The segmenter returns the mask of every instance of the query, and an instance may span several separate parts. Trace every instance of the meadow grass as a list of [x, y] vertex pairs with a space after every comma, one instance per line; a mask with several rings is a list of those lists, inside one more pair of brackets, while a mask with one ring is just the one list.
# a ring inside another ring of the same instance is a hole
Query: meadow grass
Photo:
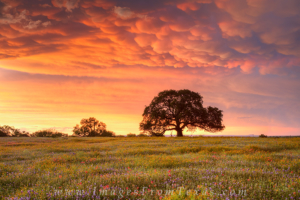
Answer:
[[171, 199], [292, 199], [300, 199], [300, 138], [249, 138], [227, 137], [195, 137], [169, 138], [161, 137], [157, 138], [149, 137], [122, 137], [118, 138], [0, 138], [0, 198], [5, 199]]

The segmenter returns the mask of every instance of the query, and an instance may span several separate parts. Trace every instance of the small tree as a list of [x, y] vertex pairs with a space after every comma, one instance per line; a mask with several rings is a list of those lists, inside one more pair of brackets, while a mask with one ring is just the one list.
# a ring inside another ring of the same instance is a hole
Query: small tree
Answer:
[[92, 117], [91, 117], [87, 119], [83, 119], [80, 121], [80, 125], [77, 124], [74, 128], [73, 131], [74, 134], [81, 136], [89, 136], [87, 137], [101, 136], [101, 135], [106, 129], [106, 124], [97, 120], [96, 118]]
[[202, 98], [198, 93], [190, 91], [191, 90], [166, 90], [158, 94], [158, 96], [153, 99], [150, 105], [145, 108], [143, 115], [143, 119], [140, 125], [140, 130], [153, 136], [163, 136], [165, 132], [173, 130], [177, 131], [177, 136], [183, 136], [183, 130], [187, 128], [189, 131], [193, 131], [198, 128], [210, 132], [215, 132], [224, 130], [225, 127], [222, 123], [222, 118], [223, 116], [222, 111], [215, 107], [210, 107], [204, 108]]

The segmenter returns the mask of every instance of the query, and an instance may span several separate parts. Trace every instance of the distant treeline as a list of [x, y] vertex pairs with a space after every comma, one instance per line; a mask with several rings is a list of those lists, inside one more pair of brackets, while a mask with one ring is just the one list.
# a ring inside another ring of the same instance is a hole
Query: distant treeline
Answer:
[[[54, 138], [61, 137], [126, 137], [123, 135], [116, 135], [114, 132], [106, 130], [105, 128], [99, 131], [91, 129], [90, 131], [86, 130], [85, 134], [78, 134], [78, 132], [76, 132], [76, 128], [74, 126], [74, 130], [75, 130], [73, 135], [69, 135], [65, 133], [60, 132], [54, 129], [47, 129], [36, 131], [32, 133], [30, 133], [26, 131], [22, 131], [19, 129], [13, 127], [13, 126], [3, 125], [5, 126], [0, 126], [0, 137], [50, 137]], [[128, 135], [127, 133], [127, 137], [145, 137], [148, 135], [141, 133], [137, 135], [133, 133], [129, 133]]]
[[295, 138], [300, 137], [300, 136], [270, 136], [268, 137], [275, 138]]
[[[19, 129], [12, 127], [14, 126], [3, 125], [5, 126], [0, 126], [0, 137], [50, 137], [54, 138], [59, 137], [84, 137], [84, 136], [75, 134], [71, 135], [69, 135], [65, 133], [60, 132], [54, 129], [47, 129], [36, 131], [32, 133], [30, 133], [26, 131], [22, 131]], [[115, 135], [115, 133], [104, 129], [98, 134], [94, 132], [92, 132], [92, 130], [90, 135], [85, 135], [86, 138], [87, 137], [126, 137], [123, 135]], [[127, 133], [127, 137], [145, 137], [148, 136], [142, 133], [141, 133], [137, 135], [133, 133], [129, 133], [128, 135]]]
[[8, 125], [0, 126], [0, 137], [54, 137], [52, 138], [59, 137], [79, 137], [77, 136], [84, 137], [112, 137], [116, 136], [114, 132], [112, 131], [106, 130], [106, 124], [102, 122], [100, 122], [93, 117], [89, 117], [91, 118], [81, 120], [80, 125], [76, 125], [73, 130], [73, 135], [69, 135], [65, 133], [60, 132], [54, 129], [47, 129], [41, 130], [31, 133], [30, 133], [26, 131], [21, 131], [21, 130]]
[[5, 126], [0, 126], [0, 137], [68, 137], [68, 134], [63, 133], [55, 130], [53, 129], [49, 129], [41, 130], [31, 133], [30, 133], [26, 131], [22, 131], [19, 129], [12, 127], [14, 126], [3, 125]]
[[[17, 129], [12, 126], [4, 125], [5, 126], [0, 126], [0, 137], [50, 137], [54, 138], [59, 137], [75, 137], [78, 135], [69, 135], [65, 133], [60, 132], [54, 129], [49, 129], [39, 130], [32, 133], [30, 133], [26, 131], [22, 131], [19, 129]], [[96, 137], [113, 137], [115, 136], [113, 132], [105, 130], [103, 130], [101, 135], [94, 135], [95, 138]], [[89, 137], [93, 137], [93, 136], [86, 136]]]

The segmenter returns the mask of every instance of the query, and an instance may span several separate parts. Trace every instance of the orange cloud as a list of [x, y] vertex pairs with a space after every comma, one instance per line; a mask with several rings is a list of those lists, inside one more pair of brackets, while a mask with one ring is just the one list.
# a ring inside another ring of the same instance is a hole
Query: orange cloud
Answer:
[[138, 30], [142, 33], [154, 34], [160, 31], [164, 24], [164, 22], [159, 19], [152, 17], [147, 17], [143, 19], [139, 19], [136, 23], [136, 26]]
[[[264, 68], [264, 72], [272, 73], [272, 67], [266, 70], [266, 65], [261, 63], [269, 63], [274, 56], [270, 58], [269, 53], [276, 51], [287, 56], [299, 56], [298, 47], [295, 43], [298, 26], [284, 27], [284, 17], [277, 20], [280, 24], [279, 28], [272, 26], [271, 18], [266, 18], [265, 22], [260, 20], [260, 17], [265, 17], [264, 12], [267, 2], [248, 1], [230, 1], [220, 0], [215, 3], [207, 1], [188, 2], [157, 4], [158, 9], [139, 12], [133, 5], [121, 6], [113, 2], [103, 1], [85, 2], [73, 0], [53, 0], [51, 4], [38, 4], [42, 11], [38, 13], [38, 8], [20, 4], [18, 10], [11, 7], [3, 8], [5, 17], [1, 22], [2, 45], [1, 57], [5, 58], [29, 56], [37, 54], [46, 54], [52, 52], [59, 52], [63, 54], [76, 55], [75, 58], [89, 57], [92, 62], [104, 66], [110, 66], [118, 63], [128, 65], [139, 64], [153, 66], [166, 66], [171, 65], [196, 67], [217, 65], [222, 66], [231, 66], [230, 63], [237, 62], [243, 63], [245, 58], [252, 59], [249, 63], [255, 63], [257, 67]], [[288, 13], [279, 11], [279, 4], [268, 10], [281, 15], [288, 15]], [[204, 9], [214, 14], [214, 21], [202, 14]], [[167, 53], [170, 55], [167, 60], [153, 59]], [[86, 54], [79, 53], [76, 49], [87, 49]], [[297, 64], [298, 59], [289, 57], [290, 61]], [[274, 31], [264, 31], [264, 27], [271, 27]], [[188, 54], [184, 53], [185, 58], [181, 54], [187, 50]], [[249, 69], [250, 65], [241, 69]], [[228, 12], [229, 16], [224, 14], [224, 11]], [[17, 43], [19, 48], [13, 48]], [[290, 16], [297, 15], [293, 12]], [[291, 9], [289, 6], [284, 9]]]

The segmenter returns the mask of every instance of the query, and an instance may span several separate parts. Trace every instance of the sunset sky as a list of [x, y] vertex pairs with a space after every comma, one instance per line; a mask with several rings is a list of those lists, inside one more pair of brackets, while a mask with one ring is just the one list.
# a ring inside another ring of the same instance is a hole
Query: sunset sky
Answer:
[[[94, 117], [107, 124], [107, 129], [113, 131], [117, 134], [139, 133], [139, 127], [144, 109], [159, 92], [168, 89], [187, 89], [197, 92], [203, 96], [204, 106], [216, 106], [223, 111], [226, 130], [212, 135], [246, 135], [250, 134], [285, 135], [300, 135], [300, 0], [295, 0], [0, 0], [0, 125], [10, 125], [30, 132], [42, 129], [51, 128], [71, 134], [73, 128], [83, 118]], [[210, 134], [205, 132], [197, 132], [201, 134]]]

